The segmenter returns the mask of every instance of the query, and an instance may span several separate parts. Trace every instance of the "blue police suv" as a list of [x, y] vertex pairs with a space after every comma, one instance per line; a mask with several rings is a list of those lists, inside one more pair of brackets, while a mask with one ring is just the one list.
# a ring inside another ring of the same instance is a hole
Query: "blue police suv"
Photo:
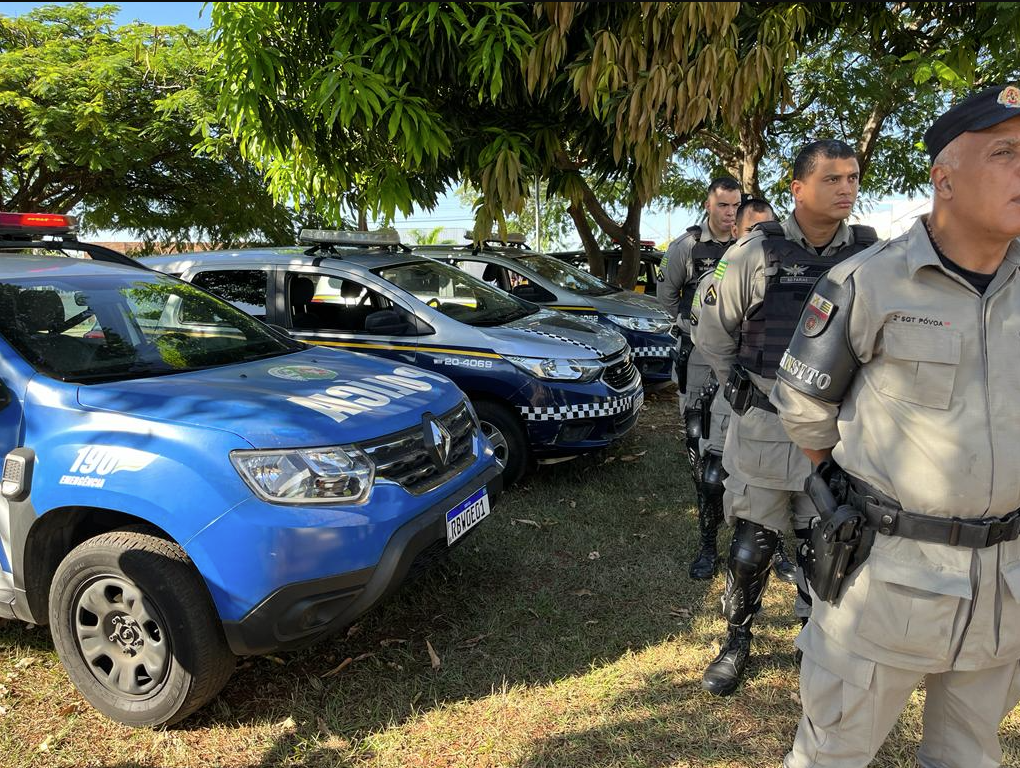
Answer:
[[456, 268], [405, 249], [394, 231], [369, 233], [306, 229], [301, 236], [312, 248], [272, 248], [190, 254], [144, 259], [146, 264], [194, 283], [289, 331], [296, 338], [314, 344], [369, 353], [447, 375], [471, 398], [484, 433], [492, 442], [507, 484], [517, 480], [531, 459], [555, 460], [606, 447], [635, 426], [643, 400], [642, 382], [625, 339], [616, 331], [519, 299]]
[[[499, 485], [500, 469], [464, 394], [442, 375], [396, 362], [296, 342], [193, 285], [145, 268], [120, 254], [75, 240], [70, 217], [0, 213], [0, 442], [3, 465], [0, 493], [0, 617], [50, 625], [56, 649], [72, 681], [92, 704], [111, 718], [139, 727], [177, 722], [213, 698], [231, 675], [236, 657], [303, 645], [352, 621], [488, 516], [490, 494]], [[83, 251], [91, 260], [41, 253]]]

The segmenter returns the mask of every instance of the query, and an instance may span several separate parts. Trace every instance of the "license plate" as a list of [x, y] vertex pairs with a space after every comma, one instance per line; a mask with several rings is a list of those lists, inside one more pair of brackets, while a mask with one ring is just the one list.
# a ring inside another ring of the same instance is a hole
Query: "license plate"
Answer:
[[633, 405], [633, 411], [638, 411], [642, 406], [644, 402], [644, 391], [642, 390], [634, 396]]
[[448, 512], [446, 516], [447, 534], [447, 544], [451, 545], [470, 529], [490, 514], [490, 504], [486, 489], [482, 488]]

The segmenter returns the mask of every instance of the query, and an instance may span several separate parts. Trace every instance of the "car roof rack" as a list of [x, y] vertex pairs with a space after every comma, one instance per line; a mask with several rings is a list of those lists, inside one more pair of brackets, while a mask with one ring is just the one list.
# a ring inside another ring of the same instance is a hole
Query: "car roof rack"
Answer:
[[406, 252], [412, 252], [411, 248], [401, 243], [399, 233], [393, 229], [385, 229], [372, 231], [305, 228], [300, 231], [299, 241], [313, 245], [304, 253], [310, 256], [323, 252], [342, 258], [339, 248], [379, 248], [394, 252], [398, 248]]
[[[531, 251], [523, 234], [518, 232], [507, 232], [505, 239], [501, 238], [494, 232], [487, 237], [482, 239], [480, 245], [475, 244], [473, 252], [477, 254], [481, 250], [510, 250]], [[473, 234], [466, 233], [465, 238], [474, 242]]]
[[86, 253], [93, 260], [133, 267], [149, 271], [149, 267], [119, 252], [100, 245], [77, 240], [77, 219], [70, 215], [46, 213], [0, 212], [0, 252], [13, 250], [40, 249], [61, 252], [72, 250]]

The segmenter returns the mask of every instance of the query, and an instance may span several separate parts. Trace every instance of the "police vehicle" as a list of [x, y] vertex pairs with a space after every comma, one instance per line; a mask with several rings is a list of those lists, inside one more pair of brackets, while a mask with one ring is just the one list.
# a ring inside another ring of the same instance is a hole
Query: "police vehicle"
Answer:
[[[658, 249], [653, 240], [641, 240], [639, 254], [640, 260], [636, 283], [633, 291], [651, 296], [656, 295], [657, 284], [661, 271], [661, 262], [665, 252]], [[622, 249], [617, 245], [612, 248], [602, 249], [601, 253], [605, 261], [607, 281], [611, 284], [617, 284], [622, 257]], [[548, 255], [564, 261], [585, 271], [589, 271], [587, 253], [583, 250], [549, 252]]]
[[[124, 255], [75, 240], [71, 217], [0, 213], [0, 443], [4, 457], [0, 493], [0, 617], [50, 625], [56, 649], [72, 681], [94, 706], [114, 719], [137, 727], [180, 721], [215, 696], [233, 672], [235, 657], [300, 646], [349, 623], [486, 518], [501, 472], [467, 399], [446, 377], [408, 365], [309, 345], [291, 339], [194, 286], [143, 267]], [[92, 257], [68, 259], [69, 250]]]
[[669, 333], [670, 319], [654, 299], [610, 284], [580, 269], [548, 255], [530, 250], [520, 234], [509, 233], [506, 242], [489, 239], [479, 246], [415, 246], [415, 252], [445, 261], [520, 298], [594, 322], [621, 333], [631, 347], [636, 365], [646, 386], [657, 387], [669, 384], [672, 364], [670, 351], [675, 343]]
[[532, 459], [555, 460], [602, 448], [626, 433], [636, 422], [644, 393], [625, 338], [609, 328], [585, 322], [512, 296], [449, 265], [408, 251], [394, 230], [372, 233], [306, 229], [300, 235], [312, 248], [276, 248], [200, 253], [144, 260], [152, 268], [178, 275], [289, 331], [296, 338], [314, 344], [379, 355], [406, 365], [415, 365], [448, 376], [471, 398], [485, 434], [492, 442], [507, 484], [517, 479]]

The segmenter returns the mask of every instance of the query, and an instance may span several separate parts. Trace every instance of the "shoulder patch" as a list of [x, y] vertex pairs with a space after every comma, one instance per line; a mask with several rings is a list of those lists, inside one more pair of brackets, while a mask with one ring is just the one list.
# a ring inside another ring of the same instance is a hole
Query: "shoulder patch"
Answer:
[[705, 292], [703, 302], [705, 305], [712, 306], [716, 305], [717, 301], [717, 293], [715, 285], [711, 284]]
[[725, 273], [728, 265], [728, 261], [724, 258], [719, 261], [713, 274], [714, 280], [721, 280]]
[[806, 306], [801, 327], [802, 334], [807, 337], [814, 337], [820, 335], [828, 325], [833, 313], [837, 308], [830, 300], [818, 293], [814, 293]]

